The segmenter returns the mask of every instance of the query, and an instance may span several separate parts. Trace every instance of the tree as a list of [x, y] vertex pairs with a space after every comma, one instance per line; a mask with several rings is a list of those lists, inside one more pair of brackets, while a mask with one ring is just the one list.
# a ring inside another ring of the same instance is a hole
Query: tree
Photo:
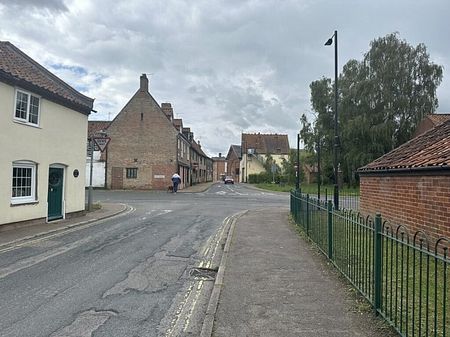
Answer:
[[[435, 112], [438, 105], [436, 90], [442, 80], [442, 67], [431, 62], [425, 46], [421, 43], [415, 47], [400, 39], [396, 32], [370, 42], [370, 48], [361, 61], [351, 60], [344, 65], [339, 81], [339, 116], [341, 167], [346, 182], [353, 184], [356, 180], [355, 172], [359, 168], [409, 140], [417, 125], [424, 116]], [[310, 84], [312, 109], [318, 114], [312, 135], [320, 134], [323, 141], [322, 153], [324, 166], [332, 166], [331, 157], [333, 146], [333, 85], [330, 79], [323, 78]], [[315, 137], [308, 136], [304, 140], [311, 149]]]

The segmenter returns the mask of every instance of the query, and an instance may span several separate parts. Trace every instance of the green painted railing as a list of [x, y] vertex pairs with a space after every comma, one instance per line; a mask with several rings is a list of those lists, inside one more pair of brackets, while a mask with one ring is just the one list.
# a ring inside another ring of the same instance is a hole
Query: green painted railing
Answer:
[[403, 226], [394, 226], [382, 220], [381, 215], [363, 217], [360, 213], [346, 210], [334, 210], [331, 201], [326, 202], [315, 199], [296, 191], [292, 191], [290, 208], [293, 219], [337, 268], [372, 305], [375, 311], [394, 327], [401, 336], [422, 337], [450, 337], [450, 316], [449, 253], [450, 241], [446, 238], [439, 238], [432, 243], [422, 231], [411, 233]]

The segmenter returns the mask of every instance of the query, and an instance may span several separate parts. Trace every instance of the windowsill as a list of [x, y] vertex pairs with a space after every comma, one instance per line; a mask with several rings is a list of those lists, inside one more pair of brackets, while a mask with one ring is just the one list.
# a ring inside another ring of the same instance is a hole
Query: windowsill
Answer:
[[35, 200], [31, 201], [32, 200], [28, 201], [22, 201], [12, 202], [10, 203], [10, 207], [23, 206], [30, 205], [34, 205], [39, 203], [39, 201]]
[[24, 125], [32, 127], [39, 129], [41, 129], [41, 127], [39, 125], [30, 123], [28, 122], [17, 119], [13, 119], [13, 123], [14, 122], [18, 124]]

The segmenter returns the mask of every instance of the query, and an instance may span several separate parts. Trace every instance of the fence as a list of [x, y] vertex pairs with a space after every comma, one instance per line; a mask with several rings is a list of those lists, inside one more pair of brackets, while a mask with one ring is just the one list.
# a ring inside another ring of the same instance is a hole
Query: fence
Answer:
[[360, 214], [353, 211], [341, 210], [334, 210], [330, 200], [326, 202], [302, 194], [297, 191], [291, 191], [291, 213], [294, 220], [317, 245], [336, 267], [372, 305], [376, 312], [392, 325], [401, 336], [421, 337], [423, 336], [450, 337], [450, 312], [449, 259], [448, 255], [450, 243], [447, 238], [439, 238], [432, 244], [424, 232], [409, 233], [404, 226], [393, 226], [387, 221], [383, 221], [380, 215], [364, 217]]
[[[359, 210], [359, 203], [360, 199], [359, 192], [354, 191], [350, 191], [343, 188], [339, 189], [339, 208], [348, 209]], [[334, 200], [334, 192], [332, 188], [328, 189], [329, 188], [325, 188], [320, 190], [320, 194], [318, 192], [310, 193], [310, 196], [316, 198], [320, 199], [322, 201]]]

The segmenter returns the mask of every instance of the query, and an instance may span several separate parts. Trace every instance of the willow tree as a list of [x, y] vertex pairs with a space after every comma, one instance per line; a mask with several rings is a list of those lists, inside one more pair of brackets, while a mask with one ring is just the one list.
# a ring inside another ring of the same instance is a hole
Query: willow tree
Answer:
[[[362, 166], [409, 140], [417, 125], [424, 116], [434, 113], [438, 106], [436, 91], [442, 80], [442, 67], [431, 62], [424, 43], [414, 47], [400, 39], [397, 32], [371, 41], [370, 48], [361, 61], [351, 60], [345, 64], [339, 79], [339, 117], [340, 139], [340, 161], [345, 181], [354, 182], [354, 173], [358, 167]], [[333, 83], [328, 79], [323, 79], [311, 83], [311, 101], [313, 110], [317, 113], [316, 130], [321, 130], [328, 143], [333, 132], [333, 125], [329, 119], [334, 113], [332, 103]], [[317, 90], [319, 83], [327, 83], [327, 89]], [[328, 165], [332, 164], [328, 159]]]

